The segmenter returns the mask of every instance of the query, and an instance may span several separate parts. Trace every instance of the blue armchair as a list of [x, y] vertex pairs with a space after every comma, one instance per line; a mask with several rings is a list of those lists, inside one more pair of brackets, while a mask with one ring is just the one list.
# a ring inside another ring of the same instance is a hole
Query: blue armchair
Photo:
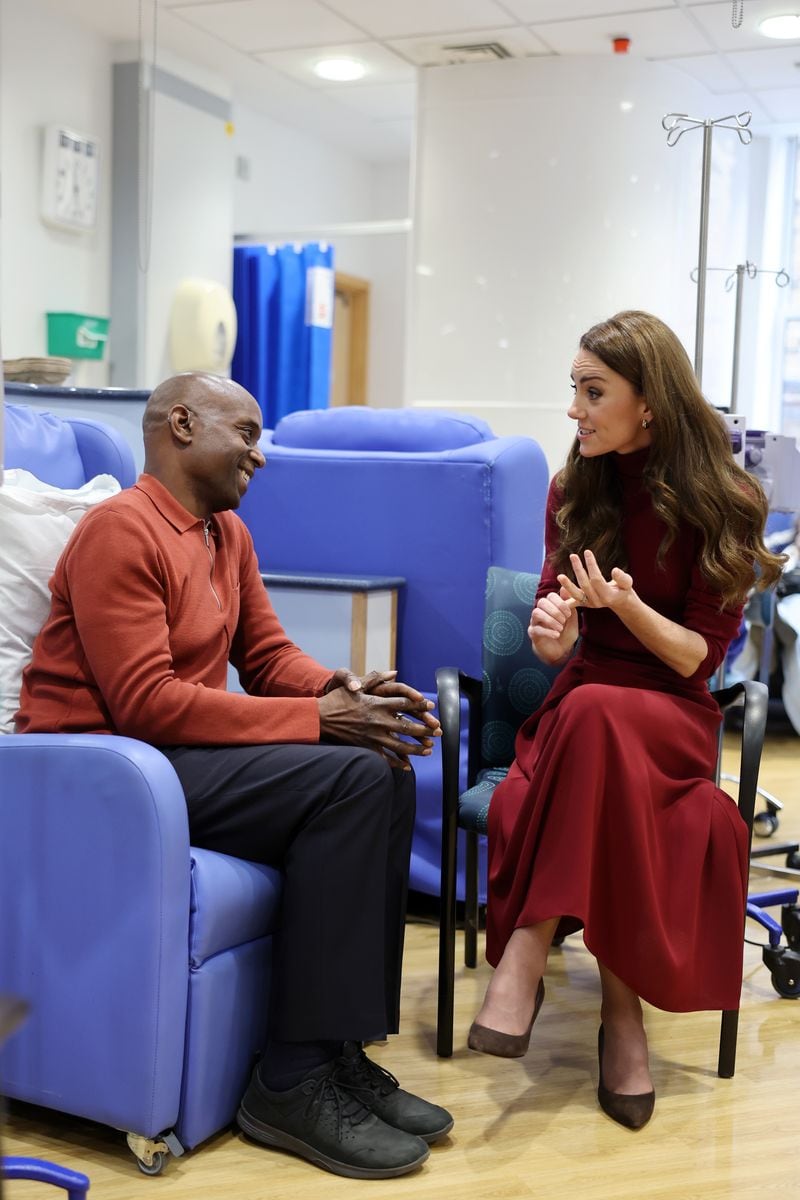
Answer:
[[[29, 1021], [7, 1042], [0, 1057], [0, 1081], [7, 1096], [84, 1117], [124, 1130], [142, 1171], [157, 1174], [167, 1153], [193, 1147], [230, 1122], [265, 1034], [271, 937], [278, 919], [282, 877], [273, 869], [190, 847], [184, 796], [172, 766], [153, 746], [118, 736], [28, 735], [0, 736], [0, 992], [22, 997], [30, 1007]], [[94, 421], [69, 420], [5, 403], [5, 466], [26, 468], [55, 486], [76, 487], [98, 472], [113, 473], [125, 487], [135, 480], [131, 451], [114, 431]]]
[[[442, 662], [459, 662], [469, 674], [480, 674], [485, 579], [491, 565], [530, 571], [541, 569], [544, 513], [549, 475], [543, 451], [528, 437], [495, 437], [486, 422], [464, 414], [411, 409], [338, 408], [294, 413], [282, 419], [260, 442], [268, 465], [254, 477], [239, 511], [250, 529], [263, 571], [404, 577], [397, 616], [397, 665], [400, 678], [435, 698], [435, 671]], [[441, 762], [438, 743], [431, 758], [416, 760], [418, 807], [411, 861], [411, 887], [423, 892], [439, 895], [441, 828]]]

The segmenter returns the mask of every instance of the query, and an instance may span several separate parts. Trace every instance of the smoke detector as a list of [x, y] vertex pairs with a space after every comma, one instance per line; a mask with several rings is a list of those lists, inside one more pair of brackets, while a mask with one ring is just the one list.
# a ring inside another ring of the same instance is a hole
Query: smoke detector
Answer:
[[442, 46], [442, 65], [454, 65], [502, 60], [512, 57], [509, 51], [502, 44], [495, 42], [486, 42], [460, 45]]

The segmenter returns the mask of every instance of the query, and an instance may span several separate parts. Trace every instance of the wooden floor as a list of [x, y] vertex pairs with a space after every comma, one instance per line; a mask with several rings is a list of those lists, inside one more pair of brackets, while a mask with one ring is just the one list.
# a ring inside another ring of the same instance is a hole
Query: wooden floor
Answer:
[[[658, 1101], [653, 1121], [637, 1134], [618, 1127], [599, 1111], [595, 1098], [598, 988], [594, 964], [575, 936], [553, 953], [547, 977], [547, 996], [528, 1055], [524, 1060], [502, 1061], [466, 1051], [465, 1036], [488, 979], [489, 967], [459, 972], [456, 991], [456, 1052], [451, 1060], [437, 1060], [434, 1050], [437, 936], [434, 927], [414, 923], [409, 926], [405, 967], [403, 1033], [387, 1047], [372, 1047], [371, 1054], [391, 1068], [409, 1088], [450, 1107], [457, 1121], [452, 1135], [435, 1148], [421, 1171], [397, 1180], [364, 1183], [331, 1176], [285, 1153], [264, 1150], [227, 1131], [180, 1160], [170, 1160], [162, 1176], [148, 1179], [138, 1172], [121, 1135], [86, 1122], [14, 1105], [5, 1127], [4, 1153], [42, 1156], [89, 1174], [92, 1200], [146, 1200], [147, 1196], [285, 1200], [350, 1197], [357, 1193], [396, 1200], [563, 1200], [657, 1200], [757, 1200], [800, 1195], [797, 1112], [800, 1093], [800, 1002], [779, 998], [756, 948], [747, 946], [737, 1073], [732, 1081], [716, 1077], [717, 1014], [646, 1014]], [[800, 836], [800, 739], [769, 737], [761, 783], [787, 805], [775, 841]], [[57, 1193], [41, 1184], [6, 1183], [4, 1200], [52, 1200]], [[763, 890], [770, 882], [762, 873], [752, 875], [751, 890]], [[747, 935], [762, 940], [754, 927]]]

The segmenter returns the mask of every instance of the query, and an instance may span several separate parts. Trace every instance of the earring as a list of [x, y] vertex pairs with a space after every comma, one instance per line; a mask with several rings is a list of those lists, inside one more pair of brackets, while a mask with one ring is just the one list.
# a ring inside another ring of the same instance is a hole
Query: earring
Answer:
[[641, 424], [642, 428], [646, 430], [649, 426], [651, 421], [647, 420], [649, 419], [643, 418]]

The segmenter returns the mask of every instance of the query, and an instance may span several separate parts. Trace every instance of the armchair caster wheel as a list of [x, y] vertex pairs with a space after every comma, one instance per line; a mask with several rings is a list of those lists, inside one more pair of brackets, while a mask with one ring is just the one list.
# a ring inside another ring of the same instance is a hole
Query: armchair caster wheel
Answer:
[[165, 1164], [166, 1157], [170, 1152], [176, 1157], [183, 1155], [184, 1149], [176, 1136], [172, 1131], [157, 1139], [148, 1138], [134, 1133], [128, 1133], [125, 1138], [136, 1160], [139, 1169], [143, 1174], [154, 1176], [161, 1173]]
[[158, 1175], [162, 1172], [164, 1164], [164, 1156], [163, 1152], [154, 1152], [152, 1156], [150, 1164], [139, 1158], [136, 1159], [137, 1166], [142, 1173], [146, 1175], [153, 1176]]
[[779, 819], [774, 813], [767, 811], [755, 815], [753, 822], [753, 832], [756, 837], [765, 838], [772, 836], [778, 828], [779, 824]]

